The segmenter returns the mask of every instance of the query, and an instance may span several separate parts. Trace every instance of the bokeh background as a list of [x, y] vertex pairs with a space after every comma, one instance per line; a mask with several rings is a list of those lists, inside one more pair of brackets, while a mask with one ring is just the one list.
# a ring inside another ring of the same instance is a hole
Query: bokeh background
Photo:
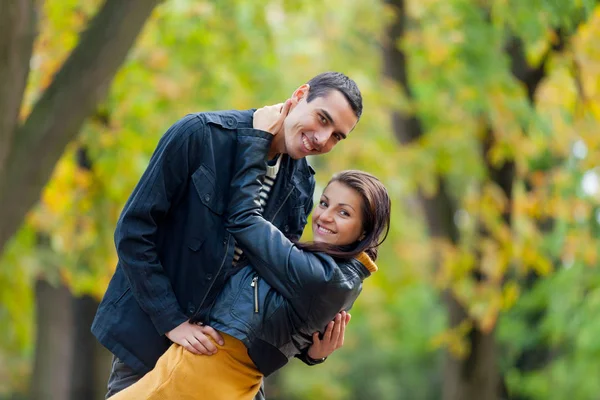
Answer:
[[332, 153], [309, 160], [317, 171], [318, 193], [334, 171], [350, 168], [364, 169], [382, 178], [393, 197], [393, 226], [378, 260], [380, 271], [367, 281], [362, 295], [353, 309], [345, 346], [322, 365], [310, 368], [296, 361], [267, 380], [268, 399], [442, 400], [517, 399], [600, 399], [600, 275], [598, 255], [600, 220], [600, 4], [591, 0], [254, 0], [6, 0], [0, 8], [0, 399], [102, 399], [111, 357], [89, 333], [90, 322], [117, 262], [112, 236], [120, 210], [146, 166], [158, 139], [173, 122], [190, 112], [253, 108], [287, 99], [295, 88], [322, 71], [338, 70], [352, 77], [363, 91], [365, 110], [359, 126]]

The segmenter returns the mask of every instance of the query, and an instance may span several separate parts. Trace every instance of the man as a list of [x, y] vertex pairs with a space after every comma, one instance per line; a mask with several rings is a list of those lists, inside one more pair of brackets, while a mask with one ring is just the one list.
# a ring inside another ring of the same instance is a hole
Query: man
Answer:
[[[115, 272], [93, 322], [92, 331], [99, 341], [114, 354], [107, 398], [134, 383], [152, 368], [173, 341], [193, 353], [209, 355], [217, 351], [207, 334], [218, 342], [222, 340], [216, 331], [202, 323], [228, 276], [246, 262], [241, 250], [224, 228], [223, 219], [232, 172], [231, 155], [235, 149], [236, 130], [253, 128], [253, 110], [199, 113], [188, 115], [173, 125], [160, 140], [147, 169], [124, 207], [116, 228], [115, 241], [119, 261]], [[261, 195], [264, 217], [292, 239], [300, 238], [313, 204], [314, 172], [304, 157], [327, 153], [351, 132], [362, 114], [362, 99], [359, 89], [351, 79], [340, 73], [329, 72], [318, 75], [294, 91], [289, 112], [284, 122], [283, 131], [274, 138], [268, 157], [269, 167]], [[298, 358], [311, 366], [322, 361], [310, 356], [312, 348]], [[346, 324], [337, 318], [337, 327]]]

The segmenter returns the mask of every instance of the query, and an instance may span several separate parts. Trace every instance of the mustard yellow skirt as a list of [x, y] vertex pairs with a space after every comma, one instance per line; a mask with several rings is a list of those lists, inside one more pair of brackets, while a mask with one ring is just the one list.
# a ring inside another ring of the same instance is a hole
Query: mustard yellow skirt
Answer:
[[158, 361], [154, 369], [147, 374], [135, 384], [111, 397], [110, 400], [195, 400], [199, 399], [222, 400], [252, 400], [260, 388], [262, 376], [251, 360], [243, 343], [234, 337], [220, 332], [224, 340], [224, 346], [215, 343], [218, 349], [216, 354], [209, 356], [193, 354], [176, 344], [172, 345]]

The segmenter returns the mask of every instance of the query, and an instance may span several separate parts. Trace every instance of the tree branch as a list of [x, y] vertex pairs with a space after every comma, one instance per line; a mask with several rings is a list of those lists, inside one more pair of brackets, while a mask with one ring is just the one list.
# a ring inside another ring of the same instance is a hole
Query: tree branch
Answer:
[[15, 133], [15, 129], [18, 123], [19, 113], [29, 71], [29, 65], [35, 34], [34, 11], [34, 2], [30, 0], [1, 0], [0, 5], [0, 58], [0, 174], [2, 173]]
[[11, 150], [5, 172], [0, 178], [0, 251], [6, 242], [17, 230], [26, 213], [37, 201], [43, 188], [51, 176], [54, 166], [62, 154], [67, 144], [77, 135], [86, 118], [105, 95], [110, 83], [151, 13], [160, 0], [107, 0], [90, 23], [88, 28], [82, 35], [79, 43], [38, 102], [24, 125], [19, 129]]

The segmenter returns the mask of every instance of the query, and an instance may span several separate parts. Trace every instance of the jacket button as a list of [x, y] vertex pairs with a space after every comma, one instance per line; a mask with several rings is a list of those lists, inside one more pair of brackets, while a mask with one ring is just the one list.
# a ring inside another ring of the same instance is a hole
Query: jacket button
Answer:
[[208, 282], [209, 281], [212, 280], [213, 276], [212, 274], [207, 274], [205, 278]]
[[228, 242], [227, 238], [224, 238], [223, 240], [223, 244], [226, 245]]
[[206, 194], [204, 195], [204, 199], [206, 202], [210, 201], [211, 196], [209, 195], [211, 194]]
[[195, 310], [195, 307], [193, 306], [189, 306], [188, 308], [188, 312], [190, 316], [194, 314]]
[[285, 225], [284, 228], [284, 232], [286, 232], [286, 234], [289, 230], [289, 225]]

